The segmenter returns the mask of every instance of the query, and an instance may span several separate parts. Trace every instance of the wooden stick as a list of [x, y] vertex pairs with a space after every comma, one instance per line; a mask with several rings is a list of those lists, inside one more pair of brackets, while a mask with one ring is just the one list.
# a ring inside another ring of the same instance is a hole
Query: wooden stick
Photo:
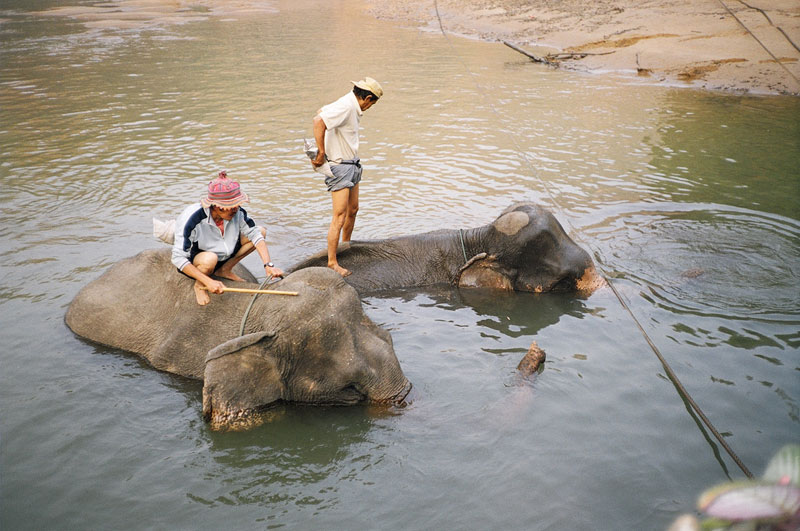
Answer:
[[528, 57], [536, 62], [552, 65], [552, 63], [545, 58], [538, 57], [506, 41], [502, 41], [504, 45], [505, 45], [514, 50]]
[[548, 59], [552, 59], [557, 60], [575, 58], [581, 59], [587, 56], [593, 56], [608, 55], [616, 52], [613, 51], [609, 51], [607, 52], [565, 52], [561, 53], [549, 54], [545, 57]]
[[506, 41], [502, 41], [505, 45], [537, 62], [546, 64], [552, 66], [558, 66], [557, 61], [567, 59], [581, 59], [588, 55], [607, 55], [615, 52], [614, 51], [602, 52], [565, 52], [550, 54], [543, 57], [539, 57], [528, 52], [517, 46]]
[[[297, 296], [299, 292], [290, 291], [268, 290], [251, 289], [241, 288], [232, 288], [226, 286], [223, 292], [249, 293], [254, 294], [267, 294], [286, 295]], [[208, 289], [206, 287], [202, 287], [203, 291]]]

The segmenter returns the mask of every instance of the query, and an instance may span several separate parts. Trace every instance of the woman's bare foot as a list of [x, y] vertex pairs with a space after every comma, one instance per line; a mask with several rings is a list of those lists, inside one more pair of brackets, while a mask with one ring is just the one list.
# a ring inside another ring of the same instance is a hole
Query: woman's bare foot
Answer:
[[194, 283], [194, 288], [196, 299], [198, 304], [202, 306], [207, 305], [210, 301], [210, 297], [208, 291], [205, 290], [203, 284], [199, 282]]
[[244, 279], [232, 272], [232, 270], [224, 269], [221, 268], [214, 273], [217, 276], [231, 280], [240, 282], [244, 282]]
[[328, 267], [332, 269], [344, 277], [348, 276], [352, 273], [350, 271], [344, 268], [337, 264], [328, 264]]

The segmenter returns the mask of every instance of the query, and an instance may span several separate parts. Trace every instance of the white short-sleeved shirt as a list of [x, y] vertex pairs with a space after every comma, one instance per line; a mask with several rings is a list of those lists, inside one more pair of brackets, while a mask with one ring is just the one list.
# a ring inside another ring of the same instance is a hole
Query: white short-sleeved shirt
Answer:
[[325, 149], [328, 160], [333, 163], [339, 163], [343, 160], [355, 159], [358, 155], [359, 139], [359, 123], [363, 112], [354, 93], [351, 92], [320, 109], [319, 114], [326, 126], [325, 141]]

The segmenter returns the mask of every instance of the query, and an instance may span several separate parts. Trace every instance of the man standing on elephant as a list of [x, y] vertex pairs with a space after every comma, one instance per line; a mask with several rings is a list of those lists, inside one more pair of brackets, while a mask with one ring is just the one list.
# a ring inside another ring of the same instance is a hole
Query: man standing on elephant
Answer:
[[340, 235], [343, 242], [350, 242], [359, 205], [359, 183], [361, 179], [362, 169], [358, 155], [359, 139], [359, 125], [362, 114], [382, 97], [383, 89], [376, 80], [367, 77], [354, 83], [353, 91], [333, 102], [322, 107], [313, 120], [313, 128], [318, 154], [311, 164], [316, 168], [328, 161], [334, 177], [326, 177], [325, 182], [332, 197], [332, 220], [327, 234], [328, 267], [346, 277], [351, 272], [340, 266], [336, 256]]
[[225, 171], [221, 171], [216, 179], [212, 180], [208, 186], [207, 196], [201, 199], [199, 204], [189, 205], [176, 220], [172, 257], [172, 262], [180, 272], [195, 280], [194, 289], [197, 303], [204, 306], [210, 302], [209, 292], [218, 294], [224, 292], [225, 285], [209, 276], [214, 275], [236, 281], [244, 280], [233, 272], [233, 267], [256, 249], [263, 262], [267, 274], [278, 277], [283, 276], [283, 271], [272, 264], [265, 240], [266, 229], [255, 224], [240, 205], [249, 201], [238, 182], [228, 179]]

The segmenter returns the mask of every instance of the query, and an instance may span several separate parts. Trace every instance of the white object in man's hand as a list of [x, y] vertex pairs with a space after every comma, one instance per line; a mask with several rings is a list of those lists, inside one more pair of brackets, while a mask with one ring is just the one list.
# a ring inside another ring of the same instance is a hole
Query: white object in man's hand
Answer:
[[304, 139], [304, 150], [306, 154], [312, 162], [312, 166], [316, 172], [320, 173], [328, 177], [334, 178], [334, 176], [327, 161], [323, 162], [321, 165], [317, 166], [314, 165], [314, 161], [317, 157], [319, 152], [318, 148], [310, 143], [307, 139]]

